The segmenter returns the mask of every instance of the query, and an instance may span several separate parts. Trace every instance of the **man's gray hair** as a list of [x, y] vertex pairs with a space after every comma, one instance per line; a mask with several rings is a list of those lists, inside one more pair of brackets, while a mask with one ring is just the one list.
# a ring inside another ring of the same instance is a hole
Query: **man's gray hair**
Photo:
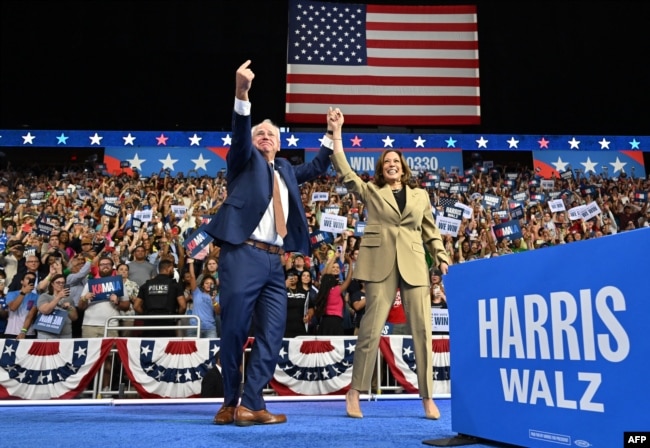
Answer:
[[276, 130], [277, 132], [278, 139], [280, 139], [280, 128], [273, 122], [269, 119], [266, 119], [262, 121], [262, 122], [255, 125], [252, 128], [251, 134], [254, 135], [256, 131], [256, 130], [260, 125], [264, 123], [272, 125]]

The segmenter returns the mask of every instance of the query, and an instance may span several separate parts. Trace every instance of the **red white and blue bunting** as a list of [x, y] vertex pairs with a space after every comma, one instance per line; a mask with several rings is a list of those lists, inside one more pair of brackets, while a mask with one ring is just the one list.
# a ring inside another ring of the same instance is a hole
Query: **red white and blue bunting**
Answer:
[[128, 376], [134, 386], [142, 398], [191, 398], [200, 396], [202, 379], [208, 371], [215, 366], [220, 341], [216, 339], [187, 339], [181, 340], [128, 338], [116, 340], [118, 352]]
[[[408, 393], [418, 393], [418, 386], [412, 336], [393, 336], [380, 339], [380, 350], [398, 384]], [[450, 371], [449, 336], [434, 336], [432, 343], [434, 394], [450, 394]]]
[[345, 392], [351, 383], [352, 373], [352, 364], [356, 342], [356, 338], [332, 338], [327, 340], [297, 339], [284, 339], [280, 353], [279, 359], [271, 385], [279, 395], [324, 395], [341, 393]]
[[113, 343], [113, 339], [73, 339], [48, 341], [3, 339], [0, 343], [0, 399], [72, 399], [84, 391], [103, 363], [111, 349]]
[[[182, 339], [100, 338], [94, 339], [65, 339], [52, 341], [0, 339], [0, 399], [72, 399], [81, 394], [88, 386], [104, 363], [114, 344], [129, 379], [142, 398], [191, 398], [200, 396], [202, 379], [215, 364], [220, 347], [220, 339]], [[285, 339], [282, 344], [275, 373], [269, 385], [280, 395], [324, 395], [345, 393], [351, 384], [353, 358], [356, 345], [356, 337], [335, 337], [327, 339]], [[380, 350], [397, 383], [408, 393], [417, 393], [417, 381], [411, 336], [391, 336], [380, 339]], [[433, 345], [434, 379], [434, 394], [450, 394], [449, 340], [447, 336], [434, 337]], [[246, 347], [253, 345], [255, 340], [248, 340]]]

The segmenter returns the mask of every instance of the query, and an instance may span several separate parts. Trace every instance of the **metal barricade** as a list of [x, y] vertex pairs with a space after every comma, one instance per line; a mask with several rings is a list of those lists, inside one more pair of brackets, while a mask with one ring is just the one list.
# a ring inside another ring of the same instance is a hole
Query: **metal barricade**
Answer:
[[[108, 318], [104, 328], [104, 337], [108, 337], [108, 332], [112, 330], [121, 332], [121, 337], [129, 337], [124, 334], [139, 332], [146, 334], [147, 331], [158, 330], [174, 330], [193, 334], [194, 335], [178, 334], [179, 338], [200, 338], [200, 328], [201, 322], [199, 317], [195, 315], [121, 315]], [[116, 349], [113, 345], [103, 367], [95, 377], [91, 394], [91, 398], [138, 398], [138, 393], [127, 376]], [[157, 326], [123, 326], [118, 324], [125, 321], [146, 320], [159, 320], [161, 319], [172, 319], [179, 321], [177, 325]], [[118, 326], [113, 325], [117, 322]]]
[[[108, 337], [108, 330], [117, 330], [124, 333], [135, 332], [145, 332], [149, 330], [192, 330], [193, 336], [179, 335], [178, 338], [198, 338], [200, 334], [200, 318], [195, 315], [166, 315], [146, 316], [136, 315], [134, 316], [115, 316], [108, 319], [105, 326], [104, 336]], [[90, 398], [139, 398], [139, 395], [125, 371], [115, 346], [113, 346], [105, 362], [104, 366], [95, 377], [92, 390], [87, 390], [80, 396]], [[380, 350], [378, 348], [377, 360], [371, 388], [368, 392], [371, 397], [382, 394], [399, 394], [404, 392], [392, 373]], [[124, 321], [166, 319], [188, 321], [185, 325], [155, 326], [111, 326], [111, 323]], [[247, 359], [251, 351], [250, 347], [245, 348], [242, 360], [242, 386], [245, 378]], [[263, 390], [263, 394], [272, 396], [278, 394], [268, 383]], [[194, 324], [189, 323], [189, 319], [196, 319]]]

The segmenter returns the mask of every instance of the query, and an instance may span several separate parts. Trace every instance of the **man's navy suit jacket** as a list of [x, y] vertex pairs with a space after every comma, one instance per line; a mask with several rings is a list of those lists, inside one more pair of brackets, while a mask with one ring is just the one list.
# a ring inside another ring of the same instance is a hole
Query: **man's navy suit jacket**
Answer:
[[[264, 214], [272, 198], [273, 186], [273, 173], [267, 161], [252, 144], [251, 125], [251, 117], [233, 113], [233, 136], [231, 146], [227, 155], [227, 197], [217, 213], [206, 227], [206, 232], [214, 238], [217, 245], [226, 242], [236, 245], [241, 244], [250, 237]], [[307, 223], [298, 186], [325, 173], [330, 164], [330, 149], [322, 145], [318, 154], [313, 161], [293, 167], [287, 159], [275, 158], [275, 168], [284, 180], [289, 192], [289, 210], [287, 224], [287, 235], [284, 239], [284, 250], [289, 251], [298, 251], [302, 253], [309, 253], [309, 239]]]

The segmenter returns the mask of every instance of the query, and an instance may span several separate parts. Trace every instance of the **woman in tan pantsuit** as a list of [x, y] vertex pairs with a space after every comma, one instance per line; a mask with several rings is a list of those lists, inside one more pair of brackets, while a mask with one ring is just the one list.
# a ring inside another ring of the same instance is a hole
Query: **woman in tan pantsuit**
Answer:
[[[366, 312], [361, 322], [355, 352], [351, 387], [346, 396], [346, 409], [348, 417], [363, 418], [359, 403], [359, 391], [369, 391], [381, 334], [390, 308], [399, 287], [413, 338], [417, 370], [418, 386], [426, 417], [432, 419], [439, 419], [440, 413], [432, 398], [433, 387], [430, 296], [429, 287], [429, 272], [425, 257], [425, 250], [431, 254], [435, 265], [443, 274], [447, 273], [449, 262], [440, 233], [435, 224], [428, 194], [425, 190], [408, 186], [411, 172], [402, 154], [395, 150], [387, 150], [380, 156], [373, 181], [364, 182], [351, 168], [343, 152], [331, 155], [334, 166], [348, 190], [356, 193], [368, 209], [368, 219], [360, 247], [354, 277], [366, 282]], [[339, 127], [333, 136], [334, 144], [342, 144]]]

